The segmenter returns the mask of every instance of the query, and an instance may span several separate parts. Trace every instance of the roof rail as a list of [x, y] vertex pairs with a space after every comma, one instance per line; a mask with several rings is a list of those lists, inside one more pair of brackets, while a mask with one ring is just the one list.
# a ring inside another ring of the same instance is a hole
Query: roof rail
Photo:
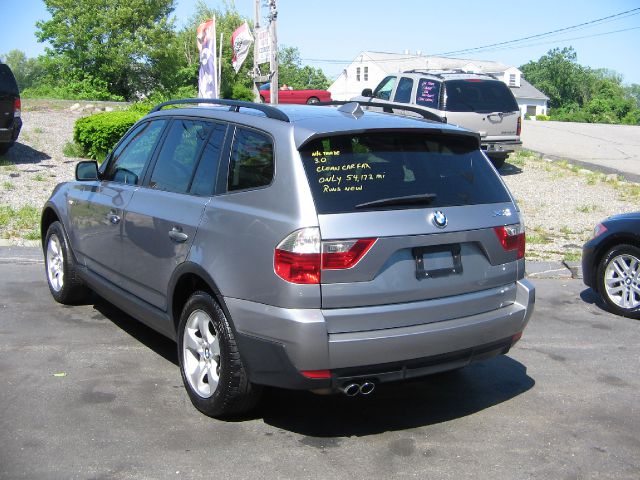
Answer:
[[357, 103], [361, 106], [369, 106], [382, 108], [384, 112], [394, 114], [393, 110], [403, 110], [417, 113], [423, 117], [423, 119], [429, 120], [441, 123], [447, 123], [441, 116], [426, 110], [414, 106], [392, 102], [385, 103], [381, 102], [375, 102], [360, 100], [349, 100], [347, 101], [339, 101], [319, 102], [312, 105], [319, 106], [344, 105], [352, 103]]
[[159, 111], [166, 106], [186, 104], [202, 104], [206, 103], [216, 105], [230, 106], [229, 111], [238, 112], [240, 108], [245, 108], [257, 110], [262, 112], [269, 118], [286, 122], [290, 122], [289, 117], [282, 111], [272, 106], [251, 102], [227, 99], [192, 98], [190, 99], [180, 99], [167, 101], [157, 105], [151, 109], [149, 113], [151, 113]]
[[498, 78], [492, 73], [480, 72], [473, 72], [462, 70], [464, 69], [435, 69], [431, 70], [427, 69], [416, 69], [408, 70], [401, 73], [418, 73], [431, 75], [440, 78], [444, 78], [443, 75], [446, 74], [467, 74], [472, 75], [487, 76], [496, 79]]

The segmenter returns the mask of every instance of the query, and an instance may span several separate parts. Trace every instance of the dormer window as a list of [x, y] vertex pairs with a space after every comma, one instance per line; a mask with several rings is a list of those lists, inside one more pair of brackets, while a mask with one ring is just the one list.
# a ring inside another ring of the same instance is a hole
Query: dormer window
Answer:
[[516, 74], [509, 74], [509, 83], [508, 83], [510, 87], [516, 87], [517, 85], [517, 81]]

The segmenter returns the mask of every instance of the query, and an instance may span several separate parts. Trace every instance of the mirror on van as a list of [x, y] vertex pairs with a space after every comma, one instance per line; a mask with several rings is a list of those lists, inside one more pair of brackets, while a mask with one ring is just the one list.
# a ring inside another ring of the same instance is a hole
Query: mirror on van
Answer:
[[365, 97], [373, 97], [373, 93], [372, 89], [368, 88], [364, 88], [361, 94], [361, 95]]

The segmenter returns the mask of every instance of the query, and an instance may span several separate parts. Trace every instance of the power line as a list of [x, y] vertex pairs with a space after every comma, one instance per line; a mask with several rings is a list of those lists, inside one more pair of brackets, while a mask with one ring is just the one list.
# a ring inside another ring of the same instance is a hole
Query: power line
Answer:
[[[590, 25], [592, 26], [597, 23], [607, 23], [611, 21], [640, 14], [640, 7], [579, 24], [547, 32], [508, 41], [500, 42], [479, 47], [429, 55], [430, 56], [446, 56], [456, 54], [466, 53], [474, 51], [485, 51], [489, 52], [509, 49], [526, 48], [547, 43], [585, 39], [590, 38], [633, 30], [640, 27], [635, 27], [567, 39], [559, 39], [552, 42], [546, 42], [530, 44], [510, 45], [541, 37], [554, 35], [572, 30], [582, 29]], [[329, 64], [350, 64], [355, 60], [326, 59], [308, 58], [302, 58], [303, 61]], [[401, 58], [384, 60], [387, 62], [402, 62], [414, 58], [421, 58], [421, 55], [411, 55]]]
[[594, 24], [635, 12], [633, 15], [640, 13], [640, 8], [636, 8], [622, 12], [616, 14], [575, 25], [547, 32], [502, 42], [471, 48], [435, 54], [432, 56], [443, 56], [452, 55], [471, 52], [488, 48], [520, 42], [563, 32]]

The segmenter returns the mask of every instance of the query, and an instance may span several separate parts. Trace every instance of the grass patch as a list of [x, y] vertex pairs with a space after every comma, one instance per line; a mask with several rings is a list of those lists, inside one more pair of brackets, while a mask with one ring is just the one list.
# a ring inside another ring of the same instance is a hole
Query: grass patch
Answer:
[[571, 235], [573, 232], [570, 228], [566, 226], [562, 226], [559, 231], [564, 235]]
[[83, 149], [82, 146], [74, 142], [69, 141], [64, 144], [63, 150], [63, 154], [65, 157], [76, 158], [84, 158], [86, 154]]
[[577, 251], [569, 251], [564, 253], [564, 261], [570, 262], [579, 261], [581, 260], [581, 252]]
[[33, 180], [41, 182], [46, 180], [42, 174], [36, 174], [33, 178]]
[[22, 238], [30, 240], [35, 240], [40, 238], [39, 221], [40, 223], [40, 210], [32, 206], [25, 206], [18, 209], [17, 210], [7, 205], [0, 205], [0, 237], [7, 239], [14, 238]]
[[553, 242], [552, 238], [550, 233], [541, 227], [535, 227], [528, 231], [526, 235], [526, 240], [527, 244], [548, 244]]
[[15, 186], [10, 182], [9, 181], [5, 181], [4, 183], [3, 181], [3, 188], [6, 190], [14, 190]]
[[587, 213], [594, 212], [597, 210], [597, 206], [595, 205], [584, 205], [576, 208], [576, 211], [582, 213]]
[[44, 129], [40, 127], [37, 127], [33, 129], [34, 133], [39, 134], [40, 134], [44, 133]]

